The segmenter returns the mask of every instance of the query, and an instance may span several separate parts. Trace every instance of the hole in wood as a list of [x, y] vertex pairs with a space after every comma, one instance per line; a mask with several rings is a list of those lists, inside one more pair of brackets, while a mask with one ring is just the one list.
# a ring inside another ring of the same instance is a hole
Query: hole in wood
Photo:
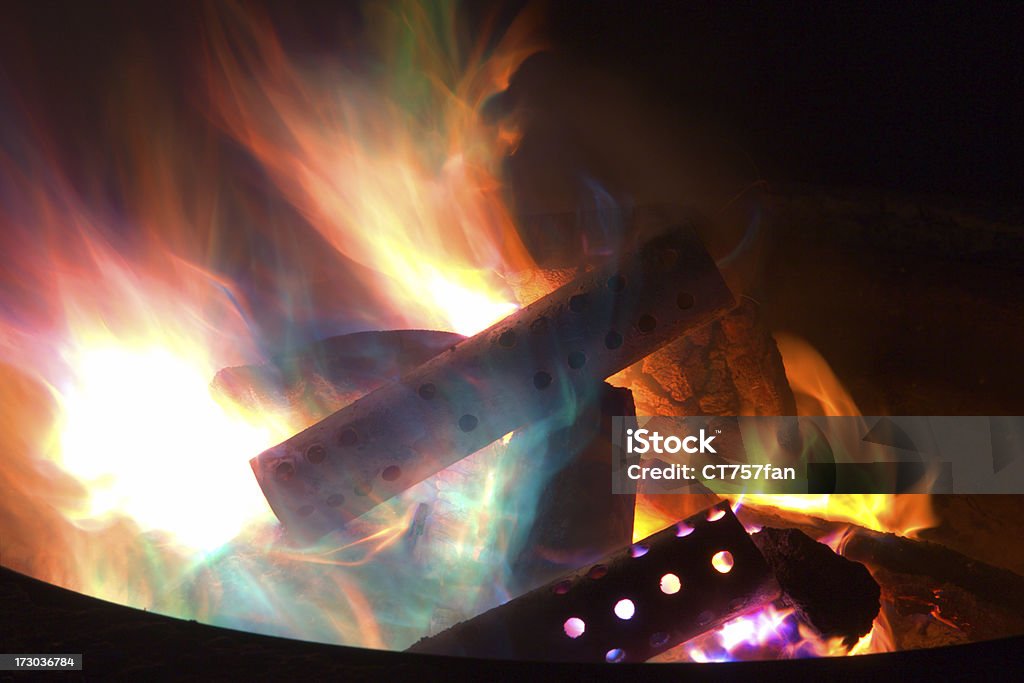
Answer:
[[620, 348], [623, 343], [623, 336], [614, 330], [607, 333], [604, 342], [606, 349], [613, 350]]
[[501, 334], [498, 339], [498, 343], [503, 347], [510, 348], [515, 346], [516, 342], [516, 335], [514, 331], [508, 330]]
[[604, 577], [607, 573], [607, 567], [603, 565], [599, 564], [593, 566], [588, 572], [588, 577], [592, 579], [599, 579]]
[[732, 554], [728, 551], [719, 551], [712, 556], [711, 564], [715, 570], [723, 574], [729, 573], [732, 569], [734, 565], [734, 559]]
[[707, 520], [712, 522], [717, 521], [723, 518], [726, 514], [725, 510], [716, 508], [709, 510], [707, 516]]
[[662, 592], [667, 595], [673, 595], [679, 592], [682, 586], [680, 578], [677, 575], [669, 573], [662, 576], [659, 585]]
[[676, 302], [677, 307], [681, 310], [686, 310], [692, 308], [695, 302], [693, 295], [686, 292], [682, 292], [677, 295]]
[[478, 420], [474, 415], [466, 414], [459, 419], [459, 426], [462, 431], [467, 433], [472, 431], [478, 426]]
[[584, 621], [578, 617], [571, 617], [563, 623], [563, 630], [568, 637], [574, 639], [580, 637], [585, 631], [586, 626]]
[[436, 386], [431, 383], [424, 383], [418, 388], [418, 393], [421, 398], [425, 400], [429, 400], [433, 399], [436, 395]]
[[683, 522], [678, 522], [676, 529], [676, 536], [680, 538], [686, 537], [693, 533], [694, 529], [687, 524]]
[[637, 328], [642, 334], [647, 334], [655, 330], [657, 326], [657, 321], [655, 317], [646, 313], [640, 317], [637, 322]]
[[629, 599], [624, 599], [618, 601], [613, 608], [614, 614], [620, 619], [625, 620], [629, 620], [635, 615], [635, 604]]
[[353, 429], [349, 428], [342, 431], [339, 437], [339, 444], [343, 447], [350, 447], [355, 446], [358, 442], [358, 435]]
[[391, 465], [384, 469], [381, 475], [382, 479], [389, 482], [395, 481], [401, 477], [401, 468], [395, 465]]
[[570, 310], [579, 313], [585, 311], [588, 306], [588, 297], [584, 294], [579, 294], [570, 298], [569, 305]]
[[587, 358], [585, 353], [580, 351], [569, 352], [567, 361], [570, 368], [575, 370], [583, 368], [586, 363]]
[[624, 290], [626, 286], [626, 279], [620, 275], [613, 275], [607, 282], [607, 288], [613, 292], [620, 292]]
[[606, 653], [605, 658], [606, 662], [611, 663], [617, 663], [622, 661], [625, 657], [625, 651], [620, 648], [613, 648]]
[[533, 382], [535, 387], [540, 390], [546, 389], [552, 382], [552, 376], [548, 373], [544, 371], [538, 371], [533, 378]]
[[306, 452], [306, 459], [313, 464], [320, 464], [326, 459], [326, 450], [322, 444], [314, 444], [309, 447]]
[[288, 481], [294, 476], [294, 466], [289, 462], [285, 461], [278, 464], [275, 469], [275, 474], [277, 479], [283, 481]]
[[632, 558], [638, 558], [646, 555], [649, 550], [648, 546], [644, 544], [636, 544], [631, 547], [630, 553]]
[[668, 642], [669, 638], [669, 634], [665, 632], [657, 632], [652, 634], [649, 641], [652, 647], [660, 647], [664, 645]]

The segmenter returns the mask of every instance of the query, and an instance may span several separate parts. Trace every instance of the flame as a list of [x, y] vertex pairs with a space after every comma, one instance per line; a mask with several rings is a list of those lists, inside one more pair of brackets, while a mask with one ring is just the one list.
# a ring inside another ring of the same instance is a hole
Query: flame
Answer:
[[[501, 549], [507, 545], [498, 493], [507, 483], [500, 455], [514, 444], [510, 436], [380, 509], [330, 545], [299, 551], [276, 544], [275, 521], [247, 468], [248, 458], [301, 428], [274, 414], [253, 414], [216, 402], [207, 387], [218, 368], [263, 360], [269, 328], [285, 339], [299, 327], [318, 328], [313, 310], [342, 315], [323, 301], [367, 299], [361, 308], [345, 307], [344, 315], [376, 327], [418, 327], [474, 334], [517, 308], [503, 277], [533, 267], [502, 196], [499, 162], [516, 148], [520, 135], [514, 121], [491, 122], [481, 113], [524, 59], [541, 47], [531, 36], [533, 16], [526, 12], [496, 42], [488, 31], [463, 55], [450, 6], [436, 13], [429, 3], [399, 2], [392, 11], [375, 5], [368, 14], [387, 78], [293, 58], [266, 19], [236, 4], [207, 13], [204, 65], [210, 117], [251, 155], [316, 238], [265, 207], [240, 206], [237, 187], [219, 178], [219, 158], [168, 121], [148, 88], [136, 89], [135, 100], [153, 99], [152, 109], [127, 113], [126, 206], [113, 209], [60, 174], [61, 162], [36, 131], [27, 154], [3, 153], [0, 213], [0, 350], [0, 440], [6, 458], [1, 470], [0, 525], [3, 563], [48, 581], [119, 602], [240, 628], [370, 647], [395, 647], [426, 631], [438, 614], [495, 604], [507, 596], [484, 591], [500, 580]], [[906, 497], [789, 497], [763, 502], [878, 529], [909, 533], [929, 523], [925, 503]], [[838, 654], [835, 643], [817, 641], [805, 631], [783, 636], [792, 615], [772, 607], [723, 626], [706, 646], [686, 645], [694, 661], [741, 657], [743, 649], [777, 641], [818, 654]], [[780, 347], [802, 414], [857, 415], [857, 408], [820, 355], [798, 340], [780, 337]], [[435, 544], [417, 541], [415, 500], [436, 501]], [[850, 652], [878, 651], [889, 646], [884, 620]], [[637, 539], [675, 521], [638, 508]], [[259, 246], [289, 265], [269, 275], [253, 264]], [[360, 282], [339, 289], [324, 273], [354, 272]], [[277, 288], [262, 298], [251, 292], [270, 279]], [[316, 282], [329, 291], [316, 302]], [[393, 575], [375, 569], [386, 560]]]
[[[44, 580], [124, 604], [252, 631], [368, 647], [404, 647], [445, 619], [501, 602], [504, 556], [515, 521], [502, 506], [511, 458], [496, 457], [512, 446], [511, 435], [379, 508], [326, 545], [300, 550], [279, 543], [277, 524], [250, 472], [247, 459], [305, 427], [271, 412], [252, 413], [211, 396], [209, 385], [219, 368], [264, 361], [283, 346], [363, 327], [444, 329], [474, 334], [517, 308], [502, 276], [532, 264], [512, 225], [499, 180], [500, 162], [519, 142], [515, 121], [487, 121], [481, 112], [538, 44], [529, 37], [534, 17], [528, 12], [496, 40], [493, 21], [463, 55], [452, 6], [404, 2], [366, 10], [384, 77], [291, 58], [266, 19], [240, 4], [208, 11], [202, 63], [210, 101], [204, 111], [250, 153], [287, 203], [254, 202], [247, 181], [223, 163], [222, 142], [182, 121], [142, 66], [127, 66], [125, 93], [112, 96], [110, 154], [86, 162], [89, 182], [72, 181], [68, 152], [55, 149], [30, 107], [11, 125], [23, 134], [0, 139], [0, 443], [5, 457], [0, 473], [0, 562]], [[423, 504], [429, 508], [429, 526], [416, 515]]]
[[[124, 558], [118, 555], [134, 534], [140, 542], [127, 556], [146, 551], [146, 534], [157, 533], [162, 542], [188, 553], [209, 551], [227, 542], [249, 524], [270, 519], [270, 511], [249, 478], [236, 476], [254, 453], [288, 434], [292, 427], [267, 416], [246, 415], [215, 402], [208, 389], [212, 374], [224, 363], [241, 362], [256, 355], [247, 324], [228, 285], [209, 270], [184, 260], [164, 245], [174, 232], [151, 233], [139, 228], [136, 243], [123, 238], [113, 227], [124, 219], [100, 215], [74, 200], [77, 191], [53, 169], [52, 161], [34, 155], [23, 168], [7, 157], [1, 171], [13, 198], [1, 217], [6, 257], [0, 270], [4, 294], [0, 302], [0, 346], [13, 374], [46, 399], [24, 403], [5, 391], [3, 406], [13, 435], [27, 435], [6, 456], [6, 491], [20, 491], [0, 509], [4, 530], [13, 541], [4, 544], [4, 564], [103, 597], [124, 597], [127, 591], [113, 576], [99, 580]], [[39, 550], [44, 542], [68, 545], [67, 559], [60, 561]], [[18, 474], [34, 468], [42, 477], [25, 479]], [[128, 600], [135, 603], [149, 592], [143, 587]], [[36, 178], [50, 177], [52, 186], [38, 185]], [[49, 508], [59, 512], [59, 521], [43, 511]], [[62, 529], [67, 538], [54, 539]]]
[[731, 620], [716, 629], [692, 639], [656, 657], [653, 661], [664, 662], [688, 661], [701, 663], [764, 659], [782, 659], [848, 656], [885, 652], [893, 649], [888, 624], [883, 613], [877, 618], [871, 630], [849, 648], [841, 638], [824, 638], [799, 621], [794, 609], [770, 604], [763, 608]]
[[[490, 51], [480, 39], [464, 58], [448, 27], [455, 22], [449, 15], [439, 26], [428, 3], [402, 2], [392, 9], [371, 5], [370, 21], [393, 52], [384, 56], [388, 82], [358, 80], [338, 67], [301, 65], [290, 59], [268, 22], [233, 10], [230, 24], [214, 17], [207, 60], [214, 118], [258, 159], [290, 202], [339, 254], [368, 269], [364, 275], [368, 289], [383, 293], [390, 306], [402, 314], [399, 326], [449, 330], [469, 335], [480, 331], [518, 308], [500, 276], [532, 266], [500, 193], [499, 161], [517, 145], [519, 133], [507, 123], [489, 123], [480, 113], [489, 99], [507, 88], [511, 73], [540, 46], [530, 37], [532, 15], [521, 15]], [[408, 59], [409, 64], [396, 60], [393, 53]]]
[[[69, 359], [75, 375], [62, 397], [63, 424], [59, 428], [59, 464], [90, 489], [88, 508], [74, 513], [75, 521], [104, 519], [117, 512], [136, 520], [142, 530], [162, 529], [171, 531], [179, 541], [191, 547], [214, 549], [235, 536], [249, 522], [266, 514], [266, 507], [246, 477], [236, 476], [249, 456], [272, 441], [271, 433], [219, 407], [208, 391], [209, 376], [203, 364], [196, 361], [196, 349], [170, 349], [166, 346], [148, 346], [157, 340], [150, 339], [127, 345], [111, 339], [105, 346], [86, 346]], [[157, 467], [161, 473], [158, 486], [154, 486], [153, 475]]]
[[[841, 656], [885, 652], [895, 648], [892, 632], [883, 607], [870, 632], [849, 648], [839, 639], [822, 638], [797, 620], [792, 610], [770, 605], [733, 620], [712, 632], [686, 643], [659, 657], [657, 661], [687, 661], [702, 662], [822, 656]], [[844, 522], [874, 530], [910, 536], [937, 523], [928, 495], [821, 495], [789, 494], [783, 495], [747, 494], [731, 498], [734, 512], [747, 503], [800, 513], [836, 522]], [[860, 409], [822, 355], [804, 340], [789, 334], [776, 334], [776, 338], [788, 380], [797, 400], [798, 414], [802, 416], [861, 416]], [[672, 514], [658, 507], [648, 498], [638, 497], [634, 526], [634, 542], [676, 522], [677, 517], [695, 514], [713, 502], [714, 496], [685, 496], [684, 506], [673, 505]], [[845, 527], [817, 539], [841, 554], [852, 527]], [[747, 528], [752, 534], [760, 529]]]
[[[937, 523], [929, 496], [916, 494], [894, 495], [870, 494], [834, 494], [830, 495], [748, 495], [739, 499], [764, 505], [800, 512], [830, 520], [850, 522], [869, 529], [912, 536], [918, 531], [932, 527]], [[844, 416], [861, 416], [861, 411], [821, 354], [805, 341], [791, 334], [776, 334], [776, 339], [783, 361], [787, 378], [797, 400], [799, 415]]]

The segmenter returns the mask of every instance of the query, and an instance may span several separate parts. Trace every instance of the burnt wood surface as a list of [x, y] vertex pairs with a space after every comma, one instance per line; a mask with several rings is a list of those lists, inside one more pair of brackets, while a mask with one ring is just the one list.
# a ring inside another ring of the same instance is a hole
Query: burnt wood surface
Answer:
[[612, 382], [633, 389], [639, 415], [796, 415], [796, 406], [776, 343], [762, 321], [758, 305], [749, 299], [741, 298], [737, 307], [711, 324], [678, 339], [615, 376]]
[[[778, 586], [766, 562], [726, 503], [721, 503], [560, 579], [411, 646], [411, 652], [532, 661], [641, 662], [779, 597]], [[622, 600], [630, 603], [627, 612], [620, 611]], [[719, 558], [723, 553], [731, 554], [723, 566]]]
[[731, 308], [734, 300], [715, 265], [691, 229], [678, 228], [648, 242], [639, 249], [590, 272], [481, 333], [454, 346], [396, 382], [380, 388], [252, 460], [254, 472], [275, 513], [294, 537], [314, 539], [342, 526], [410, 486], [522, 426], [544, 420], [553, 429], [571, 423], [575, 401], [586, 400], [597, 382], [638, 361], [688, 330], [700, 327]]
[[853, 645], [871, 630], [873, 622], [879, 611], [880, 587], [865, 566], [837, 554], [828, 546], [818, 542], [797, 529], [775, 529], [766, 527], [751, 537], [772, 569], [783, 593], [783, 601], [794, 608], [801, 619], [825, 637], [841, 637], [848, 647]]
[[814, 538], [843, 534], [838, 550], [844, 558], [866, 565], [880, 586], [883, 609], [891, 622], [896, 647], [927, 647], [984, 640], [1024, 634], [1024, 577], [1011, 571], [985, 563], [938, 544], [874, 531], [856, 526], [755, 505], [746, 500], [738, 514], [745, 525], [800, 529]]
[[[511, 594], [519, 595], [546, 583], [584, 563], [594, 562], [632, 541], [635, 496], [612, 493], [611, 484], [613, 469], [612, 418], [635, 415], [631, 392], [604, 384], [588, 404], [580, 407], [578, 419], [571, 425], [552, 434], [540, 434], [540, 444], [533, 448], [529, 426], [512, 437], [512, 448], [519, 439], [527, 440], [526, 457], [519, 465], [522, 471], [548, 467], [551, 475], [532, 509], [523, 510], [533, 518], [527, 536], [518, 544], [519, 552], [513, 552]], [[520, 477], [512, 476], [513, 481], [521, 481]]]
[[275, 357], [263, 364], [231, 367], [219, 370], [210, 388], [219, 398], [226, 399], [250, 411], [286, 417], [292, 424], [310, 425], [385, 384], [393, 381], [465, 338], [457, 333], [426, 330], [361, 331], [328, 338]]

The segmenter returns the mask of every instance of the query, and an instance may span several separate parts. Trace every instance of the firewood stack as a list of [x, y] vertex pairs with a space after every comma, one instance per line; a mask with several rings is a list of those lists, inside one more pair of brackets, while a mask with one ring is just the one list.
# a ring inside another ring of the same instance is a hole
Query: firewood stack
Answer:
[[[261, 366], [224, 369], [214, 380], [214, 391], [251, 409], [283, 414], [308, 429], [252, 461], [258, 480], [293, 542], [312, 542], [424, 479], [448, 486], [445, 468], [511, 431], [510, 452], [520, 455], [519, 471], [539, 482], [539, 499], [504, 491], [507, 506], [528, 506], [528, 524], [509, 547], [510, 589], [523, 597], [476, 620], [458, 624], [441, 618], [431, 630], [437, 637], [416, 647], [423, 651], [471, 654], [490, 647], [500, 656], [536, 656], [638, 661], [776, 598], [796, 606], [805, 622], [824, 636], [840, 636], [850, 645], [866, 632], [878, 610], [878, 586], [863, 567], [796, 533], [766, 530], [751, 540], [725, 503], [690, 517], [717, 499], [713, 496], [657, 496], [661, 509], [689, 519], [639, 544], [631, 544], [633, 497], [611, 494], [610, 418], [637, 415], [792, 415], [796, 409], [773, 338], [759, 321], [756, 303], [742, 297], [737, 305], [699, 241], [685, 229], [651, 235], [639, 229], [628, 255], [571, 265], [566, 252], [531, 272], [508, 279], [527, 307], [473, 338], [431, 331], [362, 333], [330, 339]], [[657, 592], [641, 556], [650, 552], [649, 564], [664, 553], [693, 568], [692, 580], [726, 587], [713, 608], [658, 617], [655, 633], [623, 632], [625, 648], [567, 636], [576, 626], [560, 619], [551, 633], [521, 633], [536, 611], [550, 628], [564, 581], [594, 602], [586, 611], [610, 627], [648, 622], [624, 617], [588, 586], [614, 567], [616, 590], [654, 597], [671, 593], [671, 584]], [[854, 586], [859, 591], [845, 610], [831, 611], [822, 596]], [[422, 503], [411, 519], [421, 527], [436, 523]], [[714, 563], [727, 544], [733, 551], [727, 570]], [[459, 464], [459, 480], [487, 475]], [[728, 577], [738, 556], [744, 568]], [[713, 529], [731, 530], [721, 539]]]

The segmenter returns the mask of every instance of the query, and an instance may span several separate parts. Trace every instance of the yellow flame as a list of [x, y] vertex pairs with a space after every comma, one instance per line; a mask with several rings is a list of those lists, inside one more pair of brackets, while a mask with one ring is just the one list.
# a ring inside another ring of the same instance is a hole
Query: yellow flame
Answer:
[[[507, 88], [509, 76], [538, 46], [531, 37], [529, 16], [517, 20], [485, 57], [486, 35], [470, 53], [465, 70], [452, 69], [463, 58], [433, 30], [429, 4], [401, 1], [393, 10], [374, 13], [383, 41], [407, 41], [409, 27], [415, 27], [414, 68], [406, 74], [397, 64], [386, 80], [372, 85], [353, 79], [342, 67], [310, 69], [290, 59], [267, 22], [237, 12], [229, 23], [211, 22], [210, 80], [216, 119], [260, 160], [284, 194], [333, 248], [346, 258], [368, 268], [364, 275], [368, 291], [377, 292], [403, 325], [475, 334], [517, 308], [501, 276], [533, 265], [502, 198], [498, 179], [500, 161], [518, 138], [508, 126], [487, 122], [480, 112], [486, 100]], [[408, 93], [404, 105], [380, 94], [396, 87]]]
[[[909, 536], [937, 524], [928, 495], [849, 494], [813, 495], [771, 495], [759, 494], [743, 496], [744, 501], [800, 512], [830, 520], [848, 522], [874, 530]], [[799, 415], [842, 416], [860, 416], [862, 412], [822, 355], [804, 340], [789, 334], [777, 334], [776, 338], [788, 380], [796, 398]]]
[[170, 350], [163, 346], [122, 346], [111, 340], [107, 346], [88, 346], [71, 360], [75, 375], [61, 402], [65, 417], [60, 432], [60, 464], [90, 489], [88, 508], [75, 514], [77, 522], [94, 521], [116, 514], [127, 514], [144, 530], [165, 529], [186, 546], [212, 550], [235, 536], [245, 524], [268, 514], [265, 501], [251, 477], [241, 476], [251, 455], [273, 443], [269, 429], [245, 422], [216, 403], [208, 391], [210, 368], [196, 361], [203, 356], [199, 349]]

